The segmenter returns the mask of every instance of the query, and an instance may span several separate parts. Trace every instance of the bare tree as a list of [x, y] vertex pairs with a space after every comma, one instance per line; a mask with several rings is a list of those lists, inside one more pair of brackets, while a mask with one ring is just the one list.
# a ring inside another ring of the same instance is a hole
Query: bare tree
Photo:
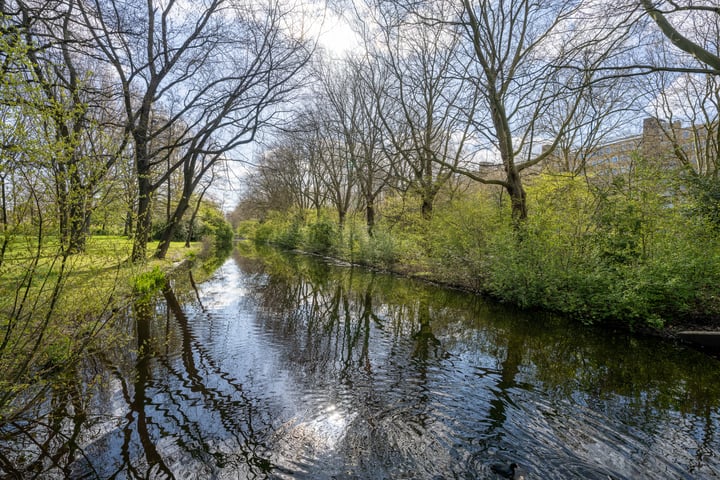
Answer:
[[[405, 5], [406, 21], [415, 22], [427, 28], [458, 28], [463, 37], [458, 44], [455, 65], [463, 66], [457, 73], [473, 83], [478, 103], [472, 121], [473, 146], [479, 151], [496, 152], [502, 166], [503, 175], [489, 176], [478, 173], [479, 161], [458, 168], [439, 159], [441, 164], [482, 183], [501, 186], [508, 192], [512, 207], [512, 218], [522, 220], [528, 215], [525, 190], [522, 179], [524, 173], [552, 156], [560, 141], [573, 127], [572, 120], [581, 101], [583, 88], [591, 82], [594, 71], [608, 59], [608, 54], [622, 39], [626, 31], [626, 22], [612, 18], [597, 19], [594, 12], [587, 12], [584, 3], [565, 0], [538, 2], [527, 0], [492, 1], [475, 3], [468, 0], [457, 2], [412, 2]], [[550, 109], [560, 100], [567, 102], [568, 107], [561, 118], [551, 118], [556, 124], [555, 133], [551, 139], [540, 135], [543, 124], [550, 121]], [[592, 17], [592, 28], [587, 25]]]
[[[137, 186], [136, 228], [132, 257], [134, 261], [144, 260], [151, 221], [151, 196], [173, 171], [181, 168], [191, 179], [186, 180], [187, 185], [196, 186], [211, 164], [238, 146], [253, 141], [258, 130], [272, 121], [279, 105], [297, 84], [293, 81], [311, 54], [301, 32], [292, 32], [298, 22], [288, 13], [291, 7], [272, 1], [241, 4], [227, 0], [212, 0], [190, 8], [182, 3], [129, 0], [116, 0], [105, 2], [96, 0], [83, 3], [84, 19], [102, 56], [117, 71], [117, 88], [124, 102], [126, 128], [133, 140]], [[169, 145], [156, 141], [171, 129], [178, 140]], [[181, 151], [178, 162], [173, 163], [160, 174], [171, 151]], [[172, 218], [167, 231], [176, 227]]]
[[278, 148], [269, 148], [258, 154], [254, 162], [254, 168], [246, 177], [245, 181], [246, 187], [240, 202], [244, 209], [254, 211], [262, 218], [270, 211], [287, 211], [294, 207], [300, 207], [305, 205], [307, 186], [307, 171], [303, 159], [287, 146], [282, 146]]
[[339, 136], [345, 157], [344, 164], [351, 169], [347, 176], [354, 182], [359, 192], [359, 197], [364, 207], [368, 232], [371, 234], [376, 221], [376, 201], [387, 185], [390, 169], [388, 158], [382, 147], [383, 139], [378, 110], [383, 107], [382, 103], [384, 99], [378, 86], [384, 79], [377, 69], [373, 69], [367, 58], [347, 56], [342, 60], [336, 60], [326, 65], [318, 75], [322, 84], [328, 117], [333, 122], [331, 127]]
[[349, 58], [349, 66], [352, 70], [356, 87], [354, 91], [353, 101], [360, 107], [360, 114], [352, 123], [352, 130], [356, 136], [356, 148], [351, 156], [351, 160], [354, 167], [360, 193], [365, 209], [365, 214], [368, 234], [373, 236], [373, 229], [376, 222], [376, 204], [380, 196], [388, 187], [394, 167], [394, 157], [388, 154], [385, 145], [385, 137], [380, 123], [381, 113], [386, 107], [385, 103], [388, 97], [382, 97], [380, 85], [388, 79], [382, 69], [369, 68], [365, 58]]
[[[720, 174], [720, 116], [720, 76], [703, 74], [660, 72], [649, 78], [655, 83], [648, 82], [648, 93], [654, 116], [658, 119], [656, 123], [660, 136], [656, 141], [665, 147], [664, 160], [677, 163], [686, 176], [697, 177], [718, 178]], [[657, 146], [656, 151], [663, 147]]]
[[[603, 77], [597, 75], [583, 90], [579, 99], [568, 97], [559, 98], [548, 108], [547, 121], [538, 126], [540, 135], [549, 139], [560, 138], [551, 158], [546, 160], [543, 171], [581, 176], [587, 172], [588, 163], [593, 163], [603, 145], [621, 138], [632, 136], [636, 131], [643, 113], [646, 78], [615, 76]], [[575, 112], [569, 122], [564, 135], [559, 135], [568, 111], [574, 108]]]
[[696, 205], [716, 223], [720, 223], [720, 127], [720, 83], [720, 8], [715, 1], [662, 0], [658, 1], [638, 0], [647, 21], [647, 36], [655, 40], [651, 48], [646, 48], [644, 63], [648, 64], [647, 87], [650, 108], [657, 119], [655, 125], [658, 131], [657, 141], [667, 151], [663, 154], [656, 148], [652, 155], [665, 162], [666, 168], [674, 164], [679, 166], [679, 178], [685, 182], [686, 191], [695, 195]]
[[297, 158], [294, 162], [301, 165], [305, 172], [302, 180], [303, 190], [303, 196], [296, 201], [302, 213], [305, 209], [314, 209], [319, 219], [321, 210], [326, 204], [328, 200], [328, 192], [326, 188], [325, 167], [324, 162], [327, 152], [323, 151], [325, 141], [324, 137], [325, 133], [321, 127], [321, 123], [310, 105], [298, 115], [291, 130], [285, 131], [287, 146], [291, 148]]
[[[503, 185], [511, 199], [513, 219], [522, 220], [527, 216], [526, 195], [521, 177], [521, 173], [549, 157], [569, 128], [581, 98], [581, 92], [588, 79], [585, 72], [566, 71], [564, 67], [576, 61], [590, 40], [583, 40], [581, 45], [568, 48], [577, 38], [567, 27], [581, 15], [577, 2], [557, 1], [538, 3], [525, 0], [516, 0], [509, 2], [487, 2], [476, 6], [467, 0], [462, 0], [461, 22], [472, 47], [468, 54], [475, 58], [477, 90], [485, 110], [475, 120], [477, 133], [499, 151], [506, 179], [488, 182]], [[549, 108], [562, 98], [570, 98], [570, 106], [558, 123], [555, 137], [548, 142], [549, 148], [538, 153], [538, 128], [546, 118]]]
[[[715, 0], [700, 1], [648, 0], [639, 0], [640, 5], [666, 38], [678, 49], [688, 54], [700, 65], [700, 69], [709, 74], [720, 75], [720, 7]], [[663, 67], [673, 69], [675, 65], [663, 65]]]
[[430, 218], [434, 200], [439, 191], [449, 180], [461, 162], [475, 110], [476, 96], [466, 76], [458, 75], [459, 66], [455, 64], [460, 32], [451, 26], [445, 29], [433, 29], [420, 24], [401, 22], [401, 11], [392, 5], [382, 11], [381, 29], [384, 44], [382, 50], [376, 49], [374, 61], [379, 62], [392, 80], [373, 86], [383, 90], [375, 94], [385, 97], [387, 108], [378, 108], [377, 113], [393, 151], [390, 155], [400, 157], [413, 177], [406, 180], [421, 197], [423, 217]]
[[[313, 138], [308, 140], [308, 144], [313, 145], [313, 155], [308, 155], [310, 174], [314, 180], [316, 196], [320, 199], [320, 191], [324, 200], [336, 210], [340, 227], [344, 225], [354, 197], [354, 192], [356, 185], [355, 169], [348, 155], [348, 151], [342, 129], [338, 127], [337, 116], [333, 109], [322, 92], [318, 92], [315, 103], [317, 107], [311, 112]], [[320, 203], [316, 201], [316, 206], [321, 207]]]

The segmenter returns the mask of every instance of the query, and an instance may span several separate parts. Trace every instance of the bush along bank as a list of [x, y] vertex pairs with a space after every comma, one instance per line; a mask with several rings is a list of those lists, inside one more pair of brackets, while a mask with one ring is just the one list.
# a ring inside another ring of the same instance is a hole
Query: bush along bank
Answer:
[[716, 328], [720, 314], [720, 249], [717, 224], [693, 210], [692, 202], [681, 206], [668, 204], [667, 195], [659, 189], [634, 185], [632, 191], [622, 184], [593, 189], [583, 177], [541, 177], [528, 190], [532, 212], [526, 222], [510, 222], [507, 206], [489, 192], [477, 191], [437, 202], [431, 218], [424, 217], [408, 198], [387, 198], [382, 206], [382, 217], [369, 234], [361, 216], [350, 217], [341, 227], [330, 210], [270, 212], [263, 221], [245, 221], [239, 228], [239, 234], [259, 244], [268, 244], [334, 257], [352, 263], [419, 277], [487, 294], [499, 300], [525, 308], [539, 308], [564, 314], [587, 324], [619, 323], [632, 328], [668, 329], [687, 323]]

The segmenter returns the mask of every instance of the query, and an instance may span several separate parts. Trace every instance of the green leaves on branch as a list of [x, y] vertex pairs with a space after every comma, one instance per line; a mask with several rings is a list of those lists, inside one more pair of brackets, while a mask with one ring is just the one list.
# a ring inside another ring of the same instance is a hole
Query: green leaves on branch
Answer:
[[146, 299], [166, 285], [166, 277], [164, 272], [156, 265], [152, 270], [141, 273], [132, 279], [133, 292], [142, 298]]
[[487, 293], [502, 301], [526, 308], [542, 308], [570, 316], [586, 323], [608, 322], [659, 327], [684, 318], [700, 321], [720, 315], [717, 287], [720, 283], [720, 246], [712, 221], [712, 209], [706, 215], [697, 213], [698, 201], [691, 191], [676, 186], [671, 176], [655, 171], [639, 158], [634, 169], [610, 184], [578, 176], [539, 176], [528, 188], [530, 217], [519, 227], [508, 222], [506, 199], [501, 205], [489, 191], [472, 192], [438, 203], [430, 220], [402, 206], [415, 203], [387, 197], [379, 209], [383, 214], [372, 238], [364, 231], [362, 218], [349, 218], [341, 230], [328, 211], [318, 216], [308, 213], [272, 213], [263, 223], [247, 222], [242, 226], [243, 235], [263, 243], [333, 255], [352, 262], [403, 272]]

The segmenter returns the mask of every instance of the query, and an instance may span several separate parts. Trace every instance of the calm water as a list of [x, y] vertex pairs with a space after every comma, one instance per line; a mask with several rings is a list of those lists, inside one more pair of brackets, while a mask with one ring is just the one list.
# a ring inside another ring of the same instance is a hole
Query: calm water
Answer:
[[131, 346], [109, 345], [79, 367], [73, 388], [60, 390], [38, 413], [41, 423], [2, 432], [14, 442], [0, 444], [0, 454], [25, 469], [20, 478], [268, 478], [455, 479], [496, 478], [489, 468], [492, 463], [517, 461], [533, 479], [720, 479], [720, 362], [701, 353], [660, 341], [588, 329], [536, 314], [521, 314], [468, 295], [402, 279], [270, 252], [262, 258], [234, 255], [208, 281], [193, 288], [184, 274], [151, 305], [129, 311], [126, 326], [133, 339]]

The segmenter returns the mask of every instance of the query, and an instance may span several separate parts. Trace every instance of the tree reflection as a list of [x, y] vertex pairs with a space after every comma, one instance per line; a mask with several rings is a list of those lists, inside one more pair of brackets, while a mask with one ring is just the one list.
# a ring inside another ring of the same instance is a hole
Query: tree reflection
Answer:
[[87, 418], [82, 392], [83, 387], [77, 370], [67, 370], [58, 378], [48, 394], [47, 402], [34, 407], [35, 421], [15, 421], [5, 426], [0, 434], [0, 471], [4, 478], [39, 478], [45, 476], [56, 475], [70, 476], [71, 472], [70, 464], [79, 451], [78, 442]]
[[431, 353], [437, 355], [439, 347], [441, 343], [439, 339], [432, 333], [431, 322], [430, 306], [426, 297], [420, 300], [418, 308], [418, 318], [419, 328], [412, 336], [415, 343], [412, 356], [425, 362], [430, 357]]
[[136, 433], [142, 446], [142, 451], [145, 456], [149, 472], [156, 466], [160, 478], [173, 478], [172, 474], [156, 447], [150, 432], [149, 425], [153, 423], [153, 419], [148, 416], [145, 407], [150, 401], [147, 395], [147, 387], [152, 377], [150, 363], [153, 355], [152, 346], [151, 323], [154, 319], [148, 302], [135, 303], [134, 316], [136, 323], [137, 346], [139, 354], [135, 367], [136, 375], [133, 385], [133, 395], [128, 400], [130, 411], [126, 417], [128, 421], [123, 431], [124, 435], [124, 442], [122, 450], [126, 468], [131, 472], [133, 477], [143, 476], [137, 469], [137, 462], [129, 457], [130, 445], [134, 434]]
[[[137, 304], [133, 312], [138, 353], [131, 384], [124, 383], [127, 374], [115, 369], [127, 407], [124, 425], [120, 430], [112, 430], [86, 447], [85, 459], [73, 465], [73, 472], [80, 476], [95, 472], [94, 476], [101, 478], [176, 478], [185, 474], [213, 476], [231, 464], [247, 478], [264, 478], [274, 467], [267, 457], [267, 448], [264, 442], [271, 429], [271, 418], [258, 401], [247, 394], [231, 372], [224, 371], [217, 361], [194, 335], [190, 322], [172, 288], [168, 287], [163, 290], [165, 312], [153, 303]], [[163, 354], [157, 349], [164, 344]]]
[[[66, 383], [76, 389], [58, 389], [39, 413], [44, 431], [17, 424], [15, 435], [33, 439], [14, 445], [36, 449], [20, 475], [26, 477], [50, 472], [58, 476], [101, 478], [217, 477], [234, 475], [243, 478], [327, 477], [402, 478], [412, 472], [418, 478], [485, 478], [491, 455], [521, 457], [531, 474], [555, 478], [633, 478], [644, 474], [705, 477], [718, 469], [720, 370], [716, 361], [660, 341], [578, 327], [561, 319], [512, 311], [469, 295], [349, 267], [333, 267], [310, 258], [272, 253], [267, 260], [239, 256], [208, 284], [187, 285], [187, 291], [166, 288], [161, 298], [130, 311], [134, 349], [109, 347], [98, 354], [97, 366], [83, 365]], [[2, 472], [11, 475], [12, 455], [0, 447]], [[87, 386], [95, 375], [103, 381]]]
[[[222, 369], [192, 333], [187, 317], [171, 288], [164, 288], [163, 295], [177, 322], [182, 340], [181, 358], [184, 369], [183, 374], [176, 371], [166, 362], [166, 369], [180, 379], [185, 376], [190, 391], [201, 395], [204, 408], [208, 410], [208, 415], [218, 415], [225, 434], [233, 438], [234, 448], [238, 450], [235, 454], [243, 458], [243, 463], [249, 466], [250, 474], [261, 474], [269, 472], [273, 466], [267, 459], [267, 449], [263, 441], [263, 431], [270, 429], [271, 421], [254, 399], [244, 391], [241, 383], [228, 372]], [[203, 424], [207, 417], [201, 417], [190, 423], [185, 419], [178, 425], [178, 429], [186, 433], [186, 437], [180, 439], [187, 449], [190, 438], [196, 447], [212, 455], [212, 448], [202, 435], [193, 435], [193, 431], [202, 432], [207, 426]], [[189, 395], [183, 398], [183, 402], [192, 403], [193, 398]], [[209, 379], [215, 383], [222, 378], [218, 386], [208, 386]], [[202, 372], [195, 360], [196, 355], [202, 363]], [[178, 405], [178, 411], [182, 411], [182, 405]], [[229, 461], [227, 457], [222, 463]]]
[[[387, 462], [390, 455], [399, 458], [424, 449], [434, 442], [448, 442], [459, 433], [475, 440], [481, 447], [517, 448], [518, 439], [564, 429], [560, 422], [577, 423], [582, 417], [600, 412], [619, 424], [636, 425], [638, 419], [645, 436], [661, 438], [670, 430], [679, 433], [678, 444], [696, 443], [698, 463], [705, 465], [719, 439], [716, 432], [720, 394], [719, 370], [695, 369], [685, 350], [679, 351], [668, 344], [605, 331], [593, 331], [550, 316], [514, 312], [467, 295], [348, 268], [335, 268], [298, 255], [288, 260], [274, 252], [266, 264], [257, 267], [268, 273], [267, 282], [252, 289], [262, 309], [257, 319], [281, 346], [287, 370], [298, 373], [295, 380], [311, 389], [325, 388], [333, 398], [343, 398], [348, 409], [357, 413], [345, 436], [343, 452], [348, 463]], [[677, 430], [670, 419], [678, 413], [690, 414], [696, 432], [691, 440], [686, 429]], [[433, 460], [462, 475], [464, 457]], [[574, 426], [591, 449], [595, 427]], [[608, 471], [598, 465], [596, 470], [584, 470], [589, 477], [607, 478]], [[540, 406], [519, 398], [536, 398], [535, 389], [548, 397]], [[452, 410], [461, 407], [470, 418], [452, 418]], [[366, 462], [351, 454], [359, 449], [366, 452]], [[536, 415], [522, 426], [522, 415]], [[699, 363], [707, 365], [707, 357], [699, 356]], [[580, 448], [584, 441], [566, 448]], [[663, 440], [654, 448], [664, 450]], [[550, 443], [540, 448], [558, 448]], [[589, 461], [580, 456], [574, 462]]]

